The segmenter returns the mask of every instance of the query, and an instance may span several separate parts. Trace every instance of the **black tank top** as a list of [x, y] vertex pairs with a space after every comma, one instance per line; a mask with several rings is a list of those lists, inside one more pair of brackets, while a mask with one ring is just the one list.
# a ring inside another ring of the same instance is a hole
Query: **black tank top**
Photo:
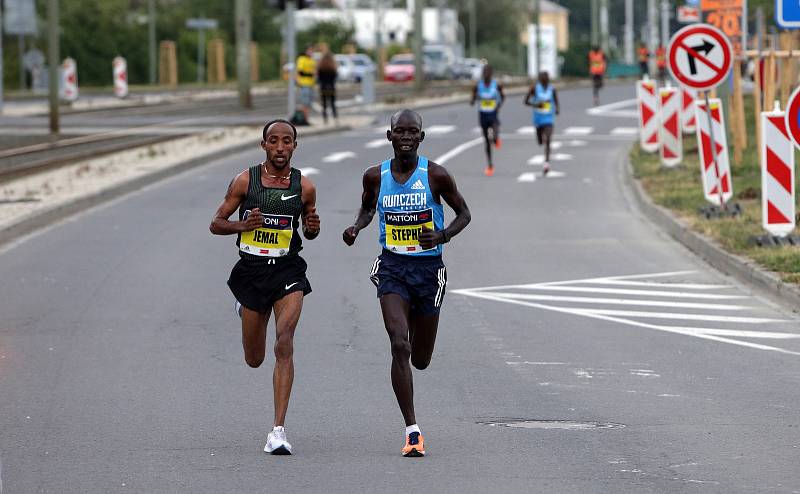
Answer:
[[249, 184], [247, 194], [239, 209], [239, 219], [243, 221], [251, 209], [259, 208], [264, 216], [264, 222], [261, 228], [248, 232], [240, 233], [237, 238], [237, 244], [241, 258], [256, 261], [268, 261], [273, 258], [297, 255], [302, 249], [302, 241], [298, 231], [303, 207], [301, 195], [301, 171], [291, 168], [289, 188], [269, 188], [262, 185], [262, 177], [263, 165], [259, 164], [249, 168]]

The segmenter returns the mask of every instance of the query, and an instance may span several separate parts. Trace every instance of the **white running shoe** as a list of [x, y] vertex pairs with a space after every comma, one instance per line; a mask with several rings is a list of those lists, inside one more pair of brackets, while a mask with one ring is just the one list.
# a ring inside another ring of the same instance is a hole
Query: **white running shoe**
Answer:
[[264, 448], [264, 451], [273, 455], [292, 455], [292, 448], [289, 442], [287, 441], [284, 427], [280, 426], [275, 426], [271, 432], [269, 433], [267, 442]]
[[237, 301], [239, 300], [235, 300], [235, 307], [234, 305], [235, 312], [240, 319], [242, 316], [242, 304]]

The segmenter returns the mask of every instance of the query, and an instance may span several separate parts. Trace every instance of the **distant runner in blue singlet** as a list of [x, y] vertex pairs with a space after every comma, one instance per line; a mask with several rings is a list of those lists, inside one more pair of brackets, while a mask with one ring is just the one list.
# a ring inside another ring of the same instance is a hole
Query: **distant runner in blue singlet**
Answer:
[[[473, 88], [470, 105], [474, 105], [478, 101], [479, 121], [485, 141], [485, 149], [488, 161], [488, 165], [484, 172], [486, 176], [493, 176], [494, 170], [491, 148], [492, 144], [499, 149], [502, 143], [499, 134], [499, 110], [505, 99], [502, 85], [492, 78], [493, 70], [487, 63], [483, 68], [482, 78]], [[488, 129], [493, 130], [490, 138]]]
[[524, 100], [524, 104], [533, 107], [533, 114], [532, 118], [533, 124], [536, 129], [538, 144], [545, 146], [545, 159], [543, 165], [543, 175], [547, 175], [550, 169], [550, 156], [551, 140], [555, 118], [559, 113], [559, 104], [557, 94], [555, 88], [549, 83], [549, 76], [546, 71], [542, 71], [539, 75], [537, 83], [529, 89]]

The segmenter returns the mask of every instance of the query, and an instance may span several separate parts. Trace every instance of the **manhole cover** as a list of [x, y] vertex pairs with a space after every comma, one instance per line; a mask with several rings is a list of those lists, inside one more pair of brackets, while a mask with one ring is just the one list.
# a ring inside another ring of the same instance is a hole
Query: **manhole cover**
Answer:
[[611, 429], [625, 428], [624, 424], [590, 421], [552, 420], [502, 419], [501, 420], [477, 422], [479, 424], [500, 427], [535, 429], [553, 429], [576, 430]]

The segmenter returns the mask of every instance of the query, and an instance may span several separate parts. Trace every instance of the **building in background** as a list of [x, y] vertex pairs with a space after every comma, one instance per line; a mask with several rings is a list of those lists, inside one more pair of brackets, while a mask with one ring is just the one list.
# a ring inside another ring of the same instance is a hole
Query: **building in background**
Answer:
[[556, 34], [556, 44], [558, 51], [566, 51], [569, 47], [569, 10], [566, 8], [548, 0], [540, 0], [540, 18], [543, 26], [554, 26]]

